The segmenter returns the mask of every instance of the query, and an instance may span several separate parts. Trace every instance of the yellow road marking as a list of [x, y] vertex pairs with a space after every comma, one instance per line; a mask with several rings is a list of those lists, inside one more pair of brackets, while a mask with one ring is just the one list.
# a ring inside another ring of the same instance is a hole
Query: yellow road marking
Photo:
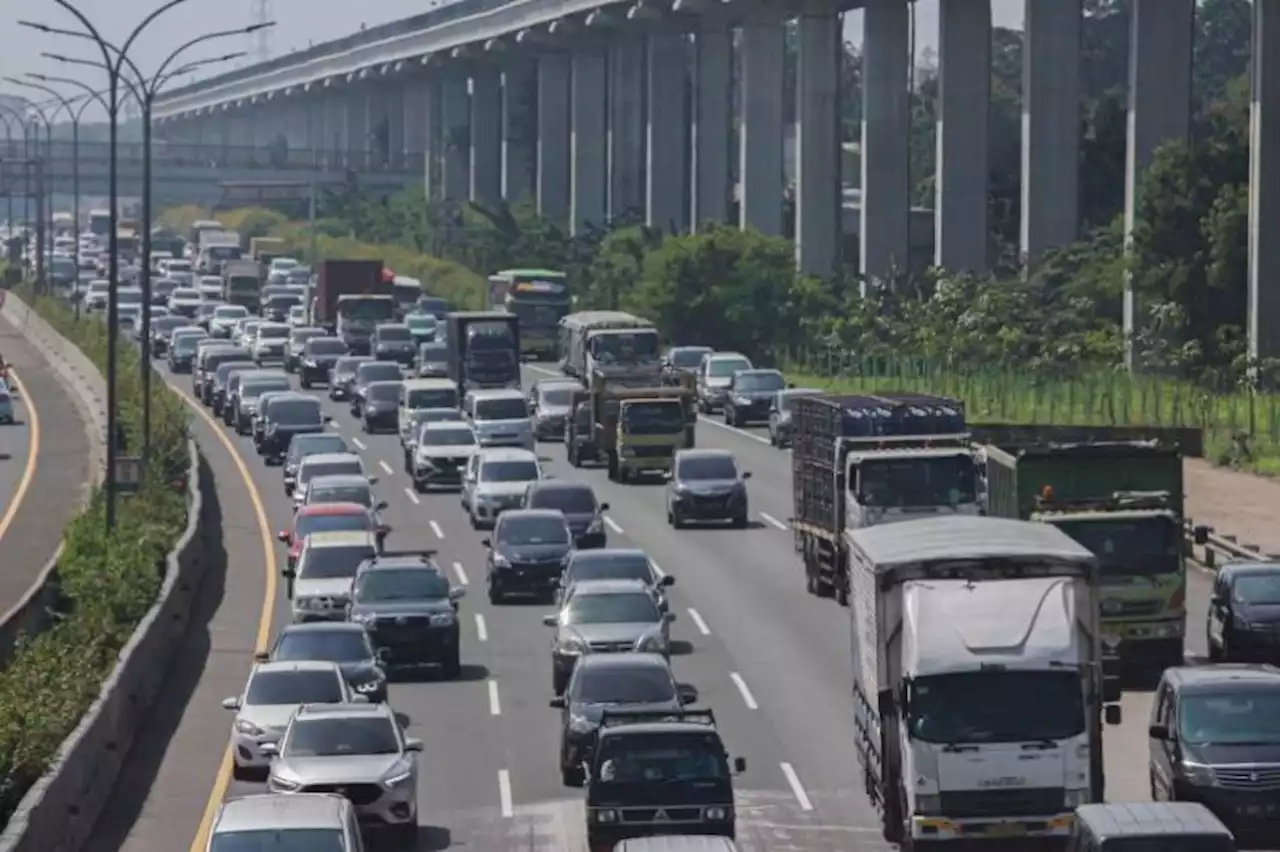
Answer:
[[0, 540], [4, 537], [13, 523], [20, 507], [33, 481], [38, 465], [38, 456], [40, 445], [40, 424], [38, 411], [25, 386], [14, 369], [10, 368], [9, 376], [19, 392], [27, 416], [29, 437], [27, 457], [23, 473], [8, 507], [0, 521]]
[[[265, 587], [255, 644], [255, 653], [265, 652], [270, 637], [277, 587], [277, 567], [275, 543], [260, 492], [249, 469], [243, 460], [238, 449], [222, 428], [222, 424], [205, 411], [201, 404], [175, 389], [183, 400], [211, 427], [229, 453], [246, 487], [260, 530], [265, 569]], [[216, 815], [230, 785], [233, 763], [231, 748], [229, 742], [221, 762], [200, 823], [190, 847], [191, 852], [204, 852]]]

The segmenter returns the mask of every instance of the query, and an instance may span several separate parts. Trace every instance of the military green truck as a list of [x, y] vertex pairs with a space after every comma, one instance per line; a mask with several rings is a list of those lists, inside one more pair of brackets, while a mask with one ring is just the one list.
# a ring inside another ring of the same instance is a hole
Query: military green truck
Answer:
[[[697, 416], [692, 406], [695, 395], [691, 379], [678, 384], [665, 383], [660, 378], [641, 376], [611, 376], [597, 372], [592, 374], [589, 387], [573, 392], [570, 408], [576, 413], [567, 423], [573, 464], [578, 467], [585, 461], [605, 461], [610, 480], [628, 483], [647, 473], [665, 474], [671, 470], [676, 453], [690, 444], [690, 421]], [[580, 405], [588, 410], [582, 421], [590, 424], [590, 439], [581, 433], [579, 412]]]
[[1158, 436], [1148, 429], [1146, 440], [1134, 435], [1132, 428], [1106, 433], [1092, 428], [1088, 437], [1069, 427], [1033, 427], [1021, 430], [997, 429], [985, 433], [980, 426], [973, 430], [980, 466], [984, 455], [988, 514], [1054, 524], [1096, 555], [1102, 574], [1102, 620], [1104, 635], [1117, 644], [1122, 663], [1138, 667], [1179, 665], [1183, 662], [1186, 613], [1186, 555], [1183, 534], [1184, 489], [1179, 429]]

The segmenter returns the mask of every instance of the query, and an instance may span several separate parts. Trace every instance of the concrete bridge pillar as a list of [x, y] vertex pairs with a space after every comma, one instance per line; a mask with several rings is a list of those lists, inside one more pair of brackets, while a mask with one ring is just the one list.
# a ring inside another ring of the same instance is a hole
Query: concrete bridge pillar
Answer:
[[395, 169], [403, 168], [405, 149], [406, 127], [406, 114], [404, 108], [405, 92], [409, 85], [404, 79], [398, 79], [388, 86], [382, 99], [386, 130], [386, 161]]
[[645, 203], [645, 129], [644, 96], [646, 51], [643, 39], [622, 37], [612, 44], [609, 53], [609, 130], [608, 172], [609, 178], [608, 217], [614, 221], [628, 213], [641, 214]]
[[441, 103], [441, 180], [442, 196], [445, 200], [459, 202], [467, 200], [470, 196], [470, 100], [468, 78], [464, 75], [454, 72], [443, 75], [440, 81]]
[[1047, 250], [1074, 242], [1078, 235], [1078, 222], [1080, 90], [1081, 0], [1060, 0], [1050, 3], [1025, 0], [1022, 103], [1023, 116], [1020, 243], [1024, 261], [1034, 261]]
[[502, 82], [500, 68], [492, 65], [481, 65], [473, 69], [471, 77], [470, 128], [470, 157], [469, 196], [472, 201], [492, 206], [502, 200]]
[[501, 130], [502, 146], [502, 196], [508, 203], [535, 196], [537, 148], [537, 74], [533, 63], [519, 62], [506, 66], [503, 71]]
[[258, 103], [251, 108], [251, 117], [254, 148], [258, 149], [255, 154], [259, 161], [265, 159], [265, 149], [269, 148], [275, 141], [280, 124], [278, 116], [278, 109], [272, 109], [270, 104]]
[[910, 102], [908, 90], [909, 44], [909, 7], [900, 0], [867, 0], [864, 13], [863, 82], [863, 110], [861, 163], [860, 272], [870, 278], [883, 278], [898, 268], [906, 268], [909, 252], [909, 164]]
[[739, 178], [741, 185], [739, 220], [741, 228], [751, 228], [768, 235], [781, 235], [783, 231], [784, 156], [783, 151], [783, 101], [785, 26], [783, 22], [769, 18], [749, 19], [742, 25], [740, 78], [742, 91]]
[[442, 83], [437, 76], [423, 82], [423, 116], [425, 125], [424, 134], [424, 187], [426, 199], [431, 202], [439, 201], [444, 197], [443, 186], [443, 153], [444, 141], [442, 103]]
[[840, 261], [843, 229], [842, 180], [840, 161], [840, 97], [839, 72], [842, 20], [831, 3], [809, 9], [800, 17], [797, 86], [797, 184], [795, 238], [798, 266], [806, 274], [829, 275]]
[[731, 191], [732, 88], [733, 36], [730, 26], [724, 21], [709, 19], [704, 21], [695, 34], [694, 98], [695, 102], [692, 167], [694, 172], [692, 225], [694, 229], [705, 223], [725, 223], [729, 218]]
[[950, 271], [984, 272], [987, 268], [989, 236], [987, 218], [989, 171], [988, 152], [991, 64], [991, 0], [949, 0], [940, 5], [939, 84], [935, 194], [935, 264]]
[[689, 134], [685, 107], [688, 41], [683, 33], [661, 33], [649, 36], [647, 44], [647, 106], [646, 223], [652, 227], [681, 232], [688, 228], [689, 205], [686, 199]]
[[366, 97], [356, 88], [350, 88], [343, 92], [344, 129], [343, 134], [343, 158], [347, 169], [362, 169], [367, 161], [369, 146], [368, 142]]
[[403, 119], [403, 151], [407, 159], [412, 160], [422, 155], [427, 149], [426, 141], [427, 125], [426, 109], [427, 105], [427, 84], [424, 79], [415, 77], [407, 79], [401, 91]]
[[590, 226], [603, 227], [606, 219], [607, 191], [607, 121], [608, 114], [607, 55], [599, 46], [575, 51], [572, 57], [571, 180], [571, 205], [570, 228], [575, 235], [585, 232]]
[[[1130, 31], [1125, 192], [1125, 234], [1128, 241], [1136, 223], [1139, 187], [1142, 176], [1156, 148], [1166, 141], [1186, 139], [1190, 133], [1193, 43], [1195, 28], [1195, 0], [1133, 0]], [[1142, 311], [1130, 278], [1126, 275], [1123, 316], [1127, 342], [1140, 328]], [[1132, 348], [1131, 344], [1127, 349], [1132, 369]]]
[[1280, 229], [1280, 0], [1254, 0], [1251, 94], [1248, 273], [1249, 353], [1254, 358], [1276, 358], [1280, 355], [1280, 243], [1276, 236]]
[[567, 54], [554, 53], [540, 56], [538, 60], [537, 119], [537, 206], [539, 214], [559, 224], [566, 223], [569, 214], [570, 106], [570, 60]]

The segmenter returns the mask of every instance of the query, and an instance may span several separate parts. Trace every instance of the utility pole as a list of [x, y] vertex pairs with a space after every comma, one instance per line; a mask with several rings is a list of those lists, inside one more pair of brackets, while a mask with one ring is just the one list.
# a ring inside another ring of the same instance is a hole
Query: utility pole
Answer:
[[[253, 52], [257, 61], [267, 61], [270, 57], [270, 27], [262, 26], [255, 33], [255, 42]], [[271, 0], [252, 0], [253, 6], [253, 23], [259, 25], [264, 25], [273, 20]]]

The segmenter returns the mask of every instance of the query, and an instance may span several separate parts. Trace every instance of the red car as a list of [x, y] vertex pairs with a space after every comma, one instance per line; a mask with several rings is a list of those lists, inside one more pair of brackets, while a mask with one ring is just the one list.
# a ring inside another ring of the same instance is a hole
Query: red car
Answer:
[[373, 512], [358, 503], [335, 502], [303, 506], [295, 514], [292, 529], [281, 530], [277, 535], [277, 539], [288, 546], [288, 565], [295, 564], [307, 536], [318, 532], [371, 531], [376, 533], [379, 551], [390, 529], [379, 525]]

